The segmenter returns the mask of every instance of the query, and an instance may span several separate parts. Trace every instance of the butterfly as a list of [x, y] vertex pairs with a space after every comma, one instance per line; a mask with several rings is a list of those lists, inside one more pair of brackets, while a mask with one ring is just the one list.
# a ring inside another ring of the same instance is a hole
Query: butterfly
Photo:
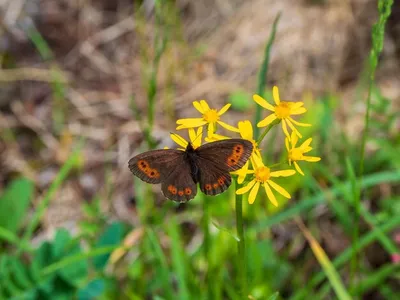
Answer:
[[165, 197], [174, 201], [181, 202], [186, 202], [194, 198], [197, 193], [197, 183], [199, 183], [201, 191], [207, 195], [216, 195], [221, 193], [228, 189], [231, 183], [231, 179], [230, 172], [240, 169], [248, 160], [254, 147], [250, 141], [242, 139], [226, 139], [205, 144], [195, 149], [190, 142], [184, 151], [176, 149], [163, 149], [147, 151], [134, 157], [129, 160], [129, 168], [133, 174], [145, 182], [153, 184], [157, 184], [161, 183], [161, 189]]

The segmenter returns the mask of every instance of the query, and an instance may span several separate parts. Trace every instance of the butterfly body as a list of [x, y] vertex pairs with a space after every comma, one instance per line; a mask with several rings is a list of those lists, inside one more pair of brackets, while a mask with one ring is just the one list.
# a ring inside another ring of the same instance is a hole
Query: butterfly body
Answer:
[[244, 165], [251, 155], [253, 147], [252, 143], [243, 139], [229, 139], [205, 144], [195, 149], [190, 142], [184, 151], [173, 149], [164, 149], [148, 151], [132, 158], [129, 162], [129, 167], [133, 174], [146, 182], [154, 184], [162, 183], [162, 191], [165, 197], [178, 202], [186, 202], [195, 197], [197, 190], [197, 183], [199, 183], [201, 191], [208, 195], [216, 195], [225, 191], [231, 185], [231, 175], [228, 173], [239, 169]]

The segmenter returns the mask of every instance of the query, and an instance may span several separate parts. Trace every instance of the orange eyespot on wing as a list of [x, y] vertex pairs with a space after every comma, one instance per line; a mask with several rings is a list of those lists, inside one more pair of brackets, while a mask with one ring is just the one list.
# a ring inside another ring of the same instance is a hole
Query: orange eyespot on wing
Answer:
[[197, 149], [197, 152], [200, 157], [222, 168], [220, 164], [223, 164], [227, 171], [230, 172], [237, 170], [244, 166], [247, 160], [249, 159], [253, 149], [253, 145], [250, 141], [242, 139], [228, 139], [226, 140], [209, 143], [202, 146]]
[[162, 185], [162, 191], [165, 197], [174, 201], [181, 202], [186, 202], [194, 198], [197, 192], [197, 188], [196, 184], [193, 179], [191, 173], [190, 165], [186, 161], [182, 161], [175, 169], [165, 180]]
[[176, 187], [172, 185], [169, 185], [168, 188], [168, 190], [171, 194], [176, 195], [178, 191]]
[[175, 168], [180, 158], [182, 160], [183, 152], [178, 150], [172, 149], [159, 149], [145, 152], [134, 157], [129, 161], [129, 167], [132, 173], [138, 177], [142, 180], [146, 182], [154, 184], [162, 182]]
[[241, 160], [244, 154], [244, 146], [241, 144], [238, 144], [234, 145], [231, 153], [228, 157], [226, 161], [227, 165], [231, 167], [235, 167]]

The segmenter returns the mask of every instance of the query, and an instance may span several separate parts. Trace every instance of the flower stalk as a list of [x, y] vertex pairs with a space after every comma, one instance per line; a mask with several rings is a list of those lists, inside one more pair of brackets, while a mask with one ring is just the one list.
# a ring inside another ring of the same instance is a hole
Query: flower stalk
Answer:
[[[239, 276], [238, 275], [242, 299], [247, 299], [248, 292], [247, 289], [247, 272], [245, 238], [244, 232], [243, 215], [243, 199], [242, 195], [235, 194], [235, 202], [236, 218], [236, 222], [237, 234], [239, 239], [238, 244], [238, 259], [237, 263]], [[237, 186], [237, 182], [235, 180], [235, 187]]]

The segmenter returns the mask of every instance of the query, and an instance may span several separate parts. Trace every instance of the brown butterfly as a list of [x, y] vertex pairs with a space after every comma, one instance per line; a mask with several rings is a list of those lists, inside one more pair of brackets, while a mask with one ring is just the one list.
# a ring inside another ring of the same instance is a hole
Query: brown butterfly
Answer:
[[249, 158], [252, 152], [253, 146], [250, 141], [242, 139], [229, 139], [225, 140], [208, 143], [194, 149], [190, 142], [184, 151], [173, 149], [162, 149], [149, 151], [138, 155], [129, 160], [129, 167], [132, 173], [147, 183], [156, 184], [161, 183], [164, 196], [169, 199], [180, 202], [186, 202], [194, 198], [197, 192], [197, 183], [199, 183], [201, 191], [208, 195], [217, 195], [227, 190], [231, 183], [231, 179], [230, 172], [240, 169], [246, 162]]

